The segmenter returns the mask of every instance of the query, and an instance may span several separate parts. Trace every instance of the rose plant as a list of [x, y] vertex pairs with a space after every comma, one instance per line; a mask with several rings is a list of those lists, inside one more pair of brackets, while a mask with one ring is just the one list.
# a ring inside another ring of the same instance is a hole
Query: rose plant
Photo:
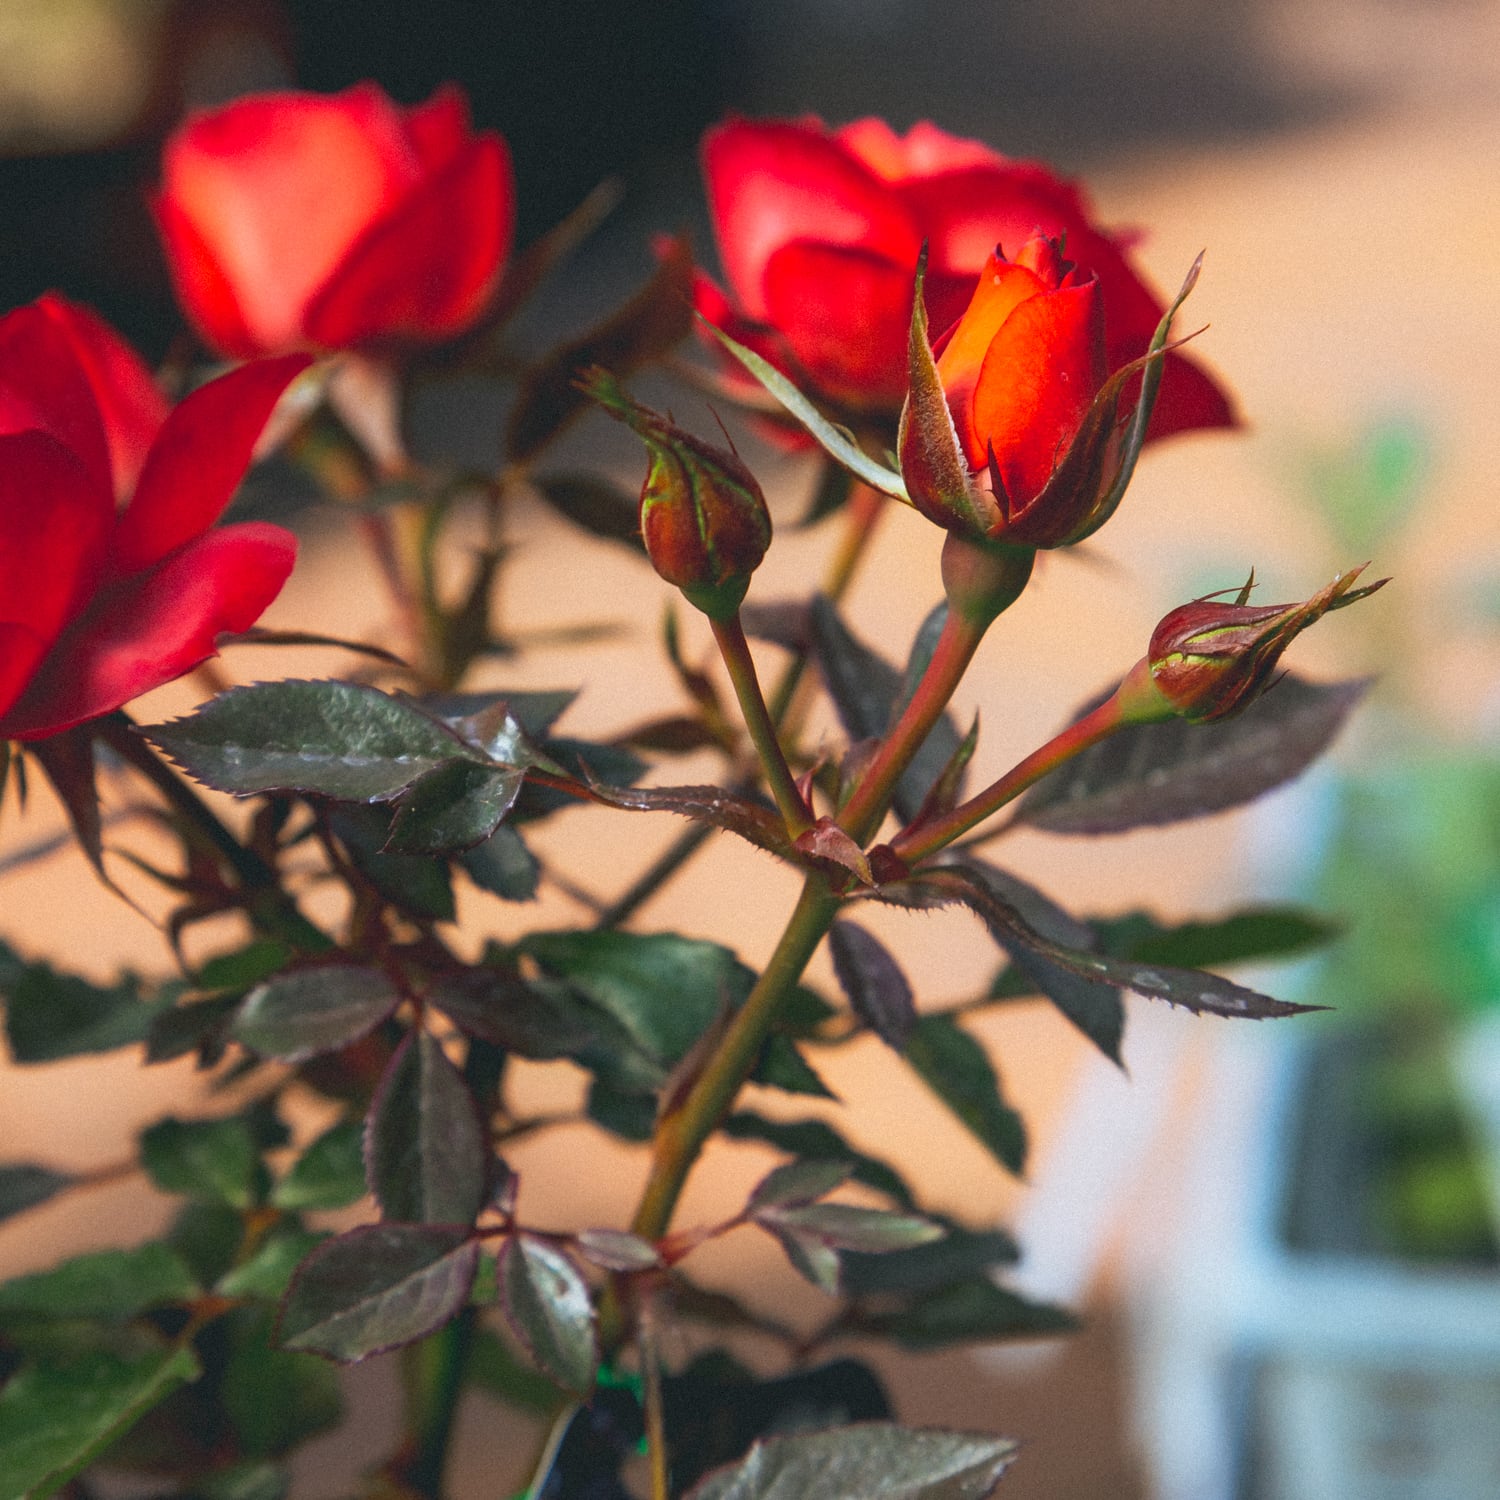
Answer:
[[[1362, 687], [1270, 678], [1295, 633], [1374, 590], [1348, 572], [1300, 606], [1202, 600], [1173, 612], [1100, 699], [984, 788], [968, 786], [977, 730], [961, 733], [948, 706], [985, 634], [1031, 583], [1036, 549], [1067, 547], [1108, 520], [1150, 438], [1232, 420], [1223, 390], [1171, 340], [1184, 291], [1164, 309], [1068, 184], [937, 129], [733, 119], [708, 134], [703, 159], [730, 302], [674, 241], [646, 286], [596, 327], [539, 354], [503, 344], [503, 315], [587, 224], [592, 208], [526, 251], [526, 274], [498, 291], [512, 214], [506, 151], [451, 91], [408, 111], [367, 85], [338, 96], [262, 95], [189, 120], [166, 146], [157, 211], [184, 311], [210, 350], [242, 362], [169, 405], [138, 358], [95, 316], [53, 295], [0, 319], [0, 795], [35, 772], [52, 781], [95, 868], [159, 890], [176, 971], [103, 988], [0, 944], [7, 1036], [19, 1066], [140, 1044], [148, 1063], [189, 1055], [237, 1102], [147, 1127], [112, 1171], [80, 1177], [43, 1160], [0, 1167], [0, 1217], [135, 1170], [179, 1203], [171, 1229], [147, 1245], [83, 1255], [0, 1286], [0, 1497], [84, 1493], [94, 1471], [131, 1469], [178, 1494], [273, 1500], [289, 1491], [289, 1454], [339, 1418], [334, 1363], [401, 1349], [405, 1416], [360, 1493], [438, 1500], [460, 1395], [474, 1385], [541, 1413], [549, 1428], [527, 1495], [622, 1497], [639, 1437], [651, 1497], [984, 1497], [1013, 1458], [1005, 1438], [900, 1427], [869, 1368], [849, 1358], [760, 1381], [711, 1346], [725, 1325], [760, 1330], [800, 1364], [862, 1339], [915, 1348], [1063, 1333], [1070, 1316], [1003, 1288], [1009, 1236], [923, 1210], [920, 1188], [820, 1116], [762, 1116], [741, 1095], [749, 1081], [814, 1099], [819, 1051], [867, 1032], [891, 1048], [1007, 1172], [1023, 1171], [1026, 1135], [967, 1019], [988, 1005], [1039, 995], [1118, 1061], [1128, 992], [1220, 1017], [1265, 1018], [1299, 1010], [1198, 967], [1308, 943], [1321, 925], [1286, 909], [1214, 925], [1076, 916], [977, 851], [1007, 826], [1089, 835], [1187, 819], [1242, 803], [1295, 775], [1331, 740]], [[573, 694], [497, 685], [489, 661], [525, 645], [495, 625], [515, 500], [525, 494], [644, 558], [708, 620], [723, 676], [687, 663], [673, 617], [666, 644], [685, 696], [599, 744], [557, 729]], [[126, 706], [254, 626], [292, 566], [291, 536], [255, 521], [214, 526], [258, 448], [277, 441], [375, 554], [403, 633], [394, 650], [258, 629], [260, 642], [351, 647], [347, 677], [233, 685], [176, 720], [139, 726]], [[824, 582], [788, 608], [748, 597], [772, 536], [771, 509], [744, 458], [635, 400], [626, 380], [688, 338], [694, 286], [722, 364], [698, 369], [762, 420], [773, 402], [849, 504]], [[499, 472], [388, 462], [323, 405], [353, 353], [409, 380], [461, 338], [471, 367], [516, 383]], [[639, 914], [717, 830], [796, 870], [802, 889], [770, 958], [757, 972], [726, 943], [641, 928]], [[579, 1120], [642, 1148], [638, 1207], [625, 1223], [536, 1223], [509, 1143]], [[881, 506], [906, 502], [943, 528], [938, 603], [913, 643], [859, 641], [839, 609]], [[898, 961], [857, 918], [868, 903], [969, 910], [1000, 949], [994, 983], [957, 1003], [919, 1005]], [[528, 834], [565, 807], [687, 819], [687, 830], [623, 893], [594, 894], [591, 873], [552, 871]], [[820, 1326], [796, 1330], [694, 1280], [694, 1252], [745, 1226], [767, 1232], [829, 1301]], [[683, 1183], [718, 1136], [758, 1141], [782, 1158], [725, 1223], [679, 1222]], [[455, 881], [499, 902], [526, 902], [546, 875], [566, 883], [589, 920], [475, 948], [458, 931]], [[594, 406], [629, 425], [649, 455], [638, 505], [602, 476], [549, 467], [555, 438]], [[100, 765], [147, 800], [177, 862], [118, 844], [100, 809]], [[579, 1111], [537, 1115], [512, 1088], [515, 1059], [568, 1060], [589, 1082]], [[803, 733], [813, 682], [832, 700], [850, 746], [830, 760]], [[642, 778], [683, 751], [721, 756], [718, 785]], [[840, 992], [815, 993], [802, 974], [826, 941]], [[661, 1332], [694, 1327], [705, 1356], [683, 1365]], [[298, 1126], [312, 1097], [334, 1121], [311, 1139]], [[341, 890], [343, 904], [307, 903], [312, 886]], [[821, 1429], [771, 1436], [814, 1411]], [[271, 411], [315, 355], [294, 402]]]

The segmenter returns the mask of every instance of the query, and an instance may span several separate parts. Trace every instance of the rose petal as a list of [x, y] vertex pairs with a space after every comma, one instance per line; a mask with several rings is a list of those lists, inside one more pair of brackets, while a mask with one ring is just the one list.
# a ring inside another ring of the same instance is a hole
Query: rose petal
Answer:
[[54, 293], [46, 293], [36, 303], [67, 336], [91, 386], [102, 419], [109, 450], [115, 497], [122, 498], [130, 493], [150, 445], [168, 415], [169, 403], [146, 364], [129, 344], [97, 314]]
[[803, 241], [784, 246], [771, 257], [766, 270], [766, 298], [770, 320], [782, 330], [797, 361], [824, 392], [848, 406], [891, 409], [903, 399], [907, 381], [906, 352], [915, 266], [893, 262], [862, 249], [831, 246]]
[[1022, 302], [1050, 290], [1032, 270], [993, 254], [976, 284], [971, 301], [942, 350], [937, 366], [948, 400], [955, 410], [964, 411], [991, 344], [1004, 323]]
[[975, 165], [1003, 164], [1004, 158], [979, 141], [953, 136], [927, 121], [917, 122], [904, 137], [896, 134], [884, 120], [868, 117], [850, 123], [835, 132], [836, 137], [867, 165], [888, 181], [898, 182]]
[[147, 458], [133, 501], [120, 519], [114, 535], [111, 562], [116, 574], [132, 573], [150, 565], [209, 528], [227, 506], [250, 463], [253, 447], [283, 390], [311, 361], [306, 355], [291, 355], [244, 365], [196, 389], [172, 410]]
[[509, 153], [499, 135], [479, 135], [450, 166], [418, 187], [384, 219], [369, 226], [307, 308], [305, 328], [312, 341], [325, 347], [349, 347], [386, 334], [435, 339], [457, 331], [472, 321], [492, 295], [509, 246], [513, 223], [514, 193]]
[[752, 318], [768, 320], [768, 297], [764, 281], [772, 255], [793, 239], [854, 247], [899, 265], [915, 265], [922, 237], [901, 199], [874, 172], [817, 123], [733, 119], [705, 134], [702, 161], [724, 271], [740, 302]]
[[6, 720], [6, 711], [24, 689], [38, 664], [46, 654], [50, 643], [28, 627], [14, 622], [0, 622], [0, 741], [9, 738], [9, 731]]
[[1023, 506], [1041, 491], [1080, 425], [1105, 376], [1099, 287], [1096, 281], [1029, 298], [1014, 309], [991, 342], [974, 390], [964, 437], [971, 465], [983, 467], [992, 448], [1007, 493], [1016, 506]]
[[11, 706], [40, 658], [29, 641], [39, 642], [43, 654], [89, 597], [101, 575], [106, 539], [115, 514], [112, 498], [99, 479], [53, 436], [38, 430], [0, 436], [0, 618], [0, 624], [20, 627], [26, 635], [12, 643], [17, 654], [0, 666], [0, 714]]
[[213, 251], [190, 219], [162, 192], [151, 198], [151, 206], [163, 244], [176, 295], [193, 327], [209, 347], [228, 358], [247, 359], [259, 352], [231, 283], [215, 259]]
[[71, 339], [44, 309], [33, 303], [0, 318], [0, 434], [35, 430], [49, 433], [87, 468], [101, 487], [113, 494], [110, 460], [104, 427], [88, 376]]
[[413, 107], [406, 112], [404, 123], [412, 148], [424, 168], [429, 171], [436, 171], [446, 166], [459, 155], [472, 134], [468, 104], [464, 95], [455, 85], [449, 84], [439, 88], [425, 103]]
[[418, 161], [398, 110], [377, 88], [365, 84], [331, 97], [303, 94], [258, 95], [192, 118], [168, 140], [163, 157], [163, 197], [193, 224], [212, 258], [236, 291], [241, 316], [257, 347], [265, 352], [295, 348], [302, 342], [301, 310], [370, 222], [398, 203], [418, 176]]
[[59, 640], [27, 692], [3, 722], [3, 733], [18, 739], [39, 738], [109, 712], [141, 694], [178, 677], [215, 653], [217, 636], [251, 627], [280, 591], [295, 561], [296, 541], [285, 529], [262, 523], [248, 523], [216, 529], [184, 547], [160, 564], [95, 596], [88, 609]]

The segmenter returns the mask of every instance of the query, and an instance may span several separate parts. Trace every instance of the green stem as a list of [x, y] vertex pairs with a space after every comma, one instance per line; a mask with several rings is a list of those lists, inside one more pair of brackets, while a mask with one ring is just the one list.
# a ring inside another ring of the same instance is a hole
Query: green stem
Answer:
[[1145, 721], [1152, 716], [1132, 713], [1122, 699], [1140, 671], [1138, 667], [1108, 700], [1034, 751], [988, 787], [944, 815], [907, 828], [892, 841], [891, 850], [909, 866], [938, 851], [983, 821], [1059, 766], [1093, 746], [1126, 724]]
[[168, 803], [232, 869], [248, 899], [246, 910], [253, 923], [269, 936], [278, 937], [305, 951], [320, 952], [332, 947], [331, 940], [302, 914], [292, 897], [282, 889], [277, 871], [253, 850], [246, 846], [224, 825], [190, 785], [156, 754], [149, 742], [137, 733], [133, 721], [121, 710], [95, 721], [98, 738], [141, 774], [161, 793]]
[[405, 1480], [421, 1494], [439, 1500], [443, 1493], [443, 1479], [466, 1368], [476, 1329], [477, 1308], [465, 1307], [451, 1322], [412, 1349], [413, 1425], [416, 1438], [416, 1454]]
[[727, 619], [711, 619], [710, 624], [737, 696], [746, 727], [758, 756], [772, 794], [794, 839], [811, 826], [812, 820], [805, 802], [788, 765], [761, 691], [755, 667], [737, 611]]
[[808, 874], [801, 895], [776, 948], [742, 1008], [736, 1012], [719, 1045], [678, 1106], [659, 1123], [653, 1145], [653, 1158], [647, 1184], [632, 1224], [633, 1232], [654, 1241], [666, 1232], [684, 1182], [705, 1141], [730, 1110], [737, 1093], [753, 1069], [780, 1010], [832, 922], [841, 902], [820, 873]]
[[664, 1400], [654, 1308], [648, 1298], [641, 1317], [641, 1358], [644, 1388], [644, 1411], [650, 1474], [650, 1500], [670, 1500], [670, 1465], [666, 1439]]
[[897, 782], [944, 711], [980, 643], [989, 621], [977, 621], [956, 610], [949, 611], [928, 667], [917, 688], [840, 813], [839, 823], [861, 845], [873, 835], [885, 814]]

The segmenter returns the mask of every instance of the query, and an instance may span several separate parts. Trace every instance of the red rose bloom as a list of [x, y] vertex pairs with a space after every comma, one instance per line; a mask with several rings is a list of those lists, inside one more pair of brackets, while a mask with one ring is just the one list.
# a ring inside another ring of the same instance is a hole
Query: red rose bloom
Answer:
[[249, 628], [277, 595], [293, 564], [296, 540], [281, 527], [254, 522], [213, 529], [249, 463], [255, 441], [284, 387], [309, 361], [298, 355], [247, 365], [204, 385], [169, 412], [137, 355], [95, 315], [51, 295], [0, 319], [0, 739], [34, 740], [110, 712], [137, 695], [181, 675], [214, 653], [217, 635]]
[[[891, 414], [900, 408], [907, 382], [906, 348], [914, 270], [924, 240], [929, 252], [926, 293], [930, 324], [939, 335], [960, 315], [997, 243], [1013, 253], [1038, 234], [1063, 241], [1081, 276], [1095, 278], [1103, 304], [1105, 361], [1111, 371], [1144, 354], [1164, 309], [1126, 259], [1126, 240], [1097, 229], [1078, 190], [1035, 162], [1015, 161], [922, 122], [900, 137], [879, 119], [865, 119], [833, 132], [815, 119], [758, 122], [733, 118], [704, 137], [703, 166], [722, 263], [736, 306], [706, 286], [699, 309], [731, 334], [846, 408]], [[1169, 355], [1149, 435], [1155, 438], [1186, 429], [1233, 425], [1228, 399], [1215, 381], [1189, 358]]]
[[390, 341], [436, 341], [460, 332], [479, 316], [495, 290], [512, 235], [514, 194], [508, 149], [498, 133], [472, 131], [464, 97], [449, 87], [421, 106], [403, 110], [371, 83], [331, 96], [289, 92], [248, 97], [190, 118], [167, 140], [155, 210], [180, 302], [205, 342], [226, 356], [245, 357], [309, 348], [363, 347]]

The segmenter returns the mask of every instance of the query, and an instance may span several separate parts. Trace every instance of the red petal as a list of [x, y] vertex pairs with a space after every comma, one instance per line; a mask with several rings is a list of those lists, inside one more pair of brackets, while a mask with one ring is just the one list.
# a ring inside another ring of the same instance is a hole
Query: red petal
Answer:
[[152, 565], [209, 528], [227, 506], [250, 463], [253, 447], [283, 390], [311, 361], [303, 354], [246, 364], [196, 389], [173, 409], [146, 461], [134, 499], [121, 517], [114, 535], [111, 564], [116, 575], [133, 573]]
[[1236, 427], [1240, 420], [1227, 394], [1201, 366], [1184, 354], [1171, 353], [1164, 362], [1162, 379], [1147, 435], [1148, 442], [1190, 430]]
[[[0, 630], [5, 632], [6, 649], [0, 656], [0, 716], [14, 703], [43, 655], [91, 595], [99, 579], [114, 506], [108, 491], [64, 446], [47, 433], [33, 431], [0, 436]], [[0, 738], [7, 733], [0, 717]]]
[[302, 343], [302, 310], [363, 231], [401, 200], [418, 176], [418, 163], [398, 109], [374, 85], [362, 85], [334, 97], [295, 93], [258, 95], [192, 118], [168, 140], [164, 151], [162, 197], [193, 224], [210, 258], [234, 292], [234, 299], [258, 350], [281, 351]]
[[903, 400], [907, 382], [906, 348], [914, 283], [915, 257], [910, 265], [890, 261], [870, 251], [802, 241], [778, 249], [767, 264], [765, 283], [769, 319], [783, 334], [796, 359], [821, 390], [842, 403], [856, 407], [893, 409]]
[[[975, 287], [968, 307], [949, 336], [938, 362], [938, 370], [950, 403], [958, 412], [965, 410], [992, 342], [1008, 318], [1022, 302], [1050, 290], [1031, 269], [992, 255]], [[983, 446], [981, 442], [978, 457], [971, 449], [970, 458], [975, 464], [983, 462]]]
[[966, 439], [970, 462], [979, 468], [992, 448], [1006, 490], [1017, 509], [1025, 506], [1041, 491], [1077, 431], [1105, 376], [1101, 309], [1097, 282], [1032, 297], [1013, 310], [991, 343], [974, 390]]
[[54, 293], [46, 293], [36, 303], [67, 336], [92, 387], [105, 430], [111, 461], [114, 494], [120, 499], [130, 494], [147, 452], [166, 417], [170, 406], [146, 364], [129, 344], [97, 314]]
[[457, 157], [472, 135], [468, 104], [463, 91], [452, 83], [438, 89], [429, 100], [408, 110], [404, 122], [412, 148], [424, 168], [429, 172], [441, 169]]
[[102, 488], [113, 494], [109, 454], [104, 427], [91, 384], [73, 342], [41, 306], [34, 304], [17, 309], [0, 320], [0, 434], [39, 431], [48, 433], [81, 462]]
[[262, 352], [248, 328], [233, 288], [195, 224], [163, 194], [155, 194], [150, 203], [163, 244], [177, 298], [194, 329], [211, 349], [229, 358], [250, 359]]
[[976, 165], [992, 165], [1004, 162], [1004, 158], [979, 141], [953, 136], [927, 121], [917, 122], [904, 137], [896, 134], [882, 119], [868, 117], [851, 123], [836, 131], [836, 137], [877, 173], [889, 181], [904, 181]]
[[3, 733], [22, 739], [38, 738], [107, 713], [146, 691], [179, 677], [215, 653], [217, 636], [251, 627], [280, 591], [295, 561], [296, 540], [282, 528], [262, 523], [248, 523], [217, 529], [180, 549], [163, 563], [102, 593], [55, 647], [27, 693], [3, 723]]
[[328, 348], [349, 347], [391, 334], [433, 340], [459, 331], [475, 320], [493, 294], [510, 243], [514, 214], [514, 188], [508, 150], [498, 134], [479, 135], [452, 165], [417, 188], [389, 216], [369, 227], [307, 308], [305, 327], [313, 342]]
[[701, 149], [709, 202], [726, 277], [750, 317], [768, 319], [768, 297], [764, 280], [772, 254], [795, 239], [854, 247], [901, 265], [915, 265], [922, 238], [899, 196], [853, 153], [817, 123], [733, 119], [707, 133]]

